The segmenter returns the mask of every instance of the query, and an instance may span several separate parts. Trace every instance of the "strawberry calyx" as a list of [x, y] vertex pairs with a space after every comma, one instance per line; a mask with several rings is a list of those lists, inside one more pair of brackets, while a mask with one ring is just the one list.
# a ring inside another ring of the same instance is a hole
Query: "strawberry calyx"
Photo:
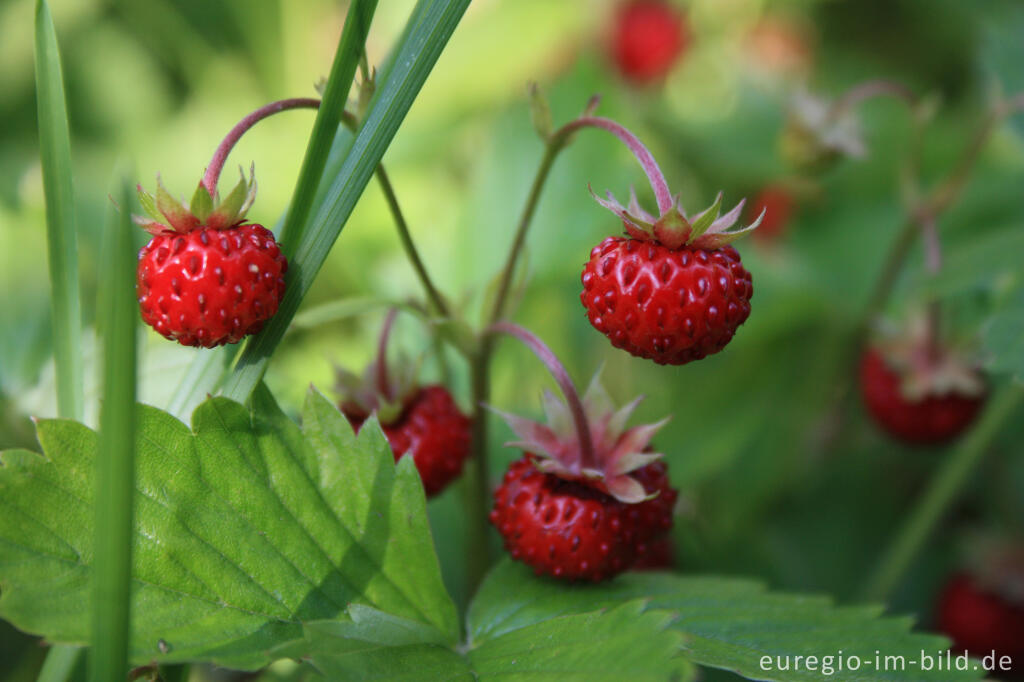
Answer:
[[336, 388], [341, 397], [340, 407], [345, 414], [364, 419], [375, 413], [382, 426], [390, 425], [400, 418], [410, 400], [420, 391], [416, 379], [420, 364], [403, 360], [398, 363], [399, 371], [395, 372], [387, 363], [387, 346], [398, 310], [393, 307], [385, 317], [378, 341], [377, 358], [368, 365], [361, 376], [342, 368], [336, 368]]
[[545, 424], [490, 408], [505, 419], [519, 439], [506, 445], [520, 448], [534, 455], [536, 469], [569, 481], [579, 482], [628, 504], [640, 503], [657, 495], [647, 493], [643, 484], [631, 474], [661, 458], [662, 454], [651, 451], [650, 440], [668, 420], [626, 428], [626, 424], [641, 399], [636, 399], [623, 407], [616, 408], [596, 375], [581, 400], [565, 368], [548, 346], [527, 329], [509, 322], [498, 322], [487, 329], [491, 333], [503, 333], [518, 339], [532, 351], [549, 370], [564, 395], [564, 401], [549, 391], [544, 392], [544, 408], [549, 422]]
[[765, 217], [764, 209], [752, 223], [739, 229], [732, 230], [742, 213], [746, 200], [742, 199], [738, 204], [725, 214], [721, 214], [723, 195], [720, 191], [714, 203], [702, 211], [688, 217], [677, 194], [673, 197], [671, 206], [656, 218], [640, 206], [634, 189], [631, 186], [629, 206], [625, 208], [608, 190], [606, 199], [601, 199], [591, 190], [591, 194], [598, 203], [618, 216], [622, 221], [626, 231], [631, 237], [644, 241], [655, 241], [672, 250], [688, 247], [712, 250], [728, 245], [756, 229]]
[[174, 198], [163, 185], [161, 178], [157, 175], [157, 190], [155, 196], [145, 191], [141, 186], [137, 186], [140, 204], [147, 215], [143, 216], [132, 215], [133, 221], [145, 230], [154, 235], [168, 232], [186, 233], [199, 229], [223, 230], [231, 228], [243, 222], [245, 215], [254, 202], [257, 188], [253, 165], [248, 181], [240, 166], [240, 180], [222, 200], [216, 191], [212, 195], [202, 183], [198, 185], [189, 204]]
[[956, 395], [972, 398], [983, 397], [987, 391], [987, 386], [978, 364], [967, 352], [951, 345], [937, 344], [932, 337], [927, 318], [923, 316], [913, 317], [899, 332], [890, 331], [882, 335], [873, 345], [887, 366], [901, 377], [900, 391], [904, 398], [911, 402], [919, 402], [929, 397]]
[[584, 483], [627, 504], [640, 503], [657, 495], [647, 493], [642, 484], [630, 474], [663, 457], [661, 453], [651, 451], [650, 443], [653, 437], [667, 422], [668, 418], [655, 423], [625, 427], [642, 398], [638, 398], [617, 409], [596, 374], [581, 400], [593, 449], [593, 461], [587, 465], [583, 463], [579, 433], [575, 427], [568, 403], [547, 389], [542, 396], [547, 420], [545, 424], [495, 409], [519, 438], [505, 445], [522, 449], [535, 455], [534, 466], [539, 470], [566, 480]]

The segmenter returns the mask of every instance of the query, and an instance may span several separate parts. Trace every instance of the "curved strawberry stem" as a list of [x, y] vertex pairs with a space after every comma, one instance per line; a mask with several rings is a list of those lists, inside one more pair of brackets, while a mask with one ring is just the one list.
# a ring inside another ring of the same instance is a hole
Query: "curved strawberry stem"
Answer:
[[385, 400], [392, 399], [387, 364], [387, 347], [395, 319], [398, 313], [398, 308], [390, 308], [383, 323], [378, 342], [376, 368], [376, 381], [378, 390]]
[[880, 79], [875, 79], [860, 83], [850, 88], [835, 101], [828, 113], [829, 120], [835, 121], [862, 102], [876, 97], [885, 96], [896, 98], [904, 103], [913, 111], [919, 102], [918, 97], [912, 90], [897, 82]]
[[607, 118], [585, 115], [568, 123], [556, 132], [557, 136], [564, 137], [581, 128], [588, 127], [600, 128], [609, 132], [618, 138], [628, 147], [642, 167], [654, 192], [660, 213], [665, 215], [675, 204], [667, 182], [659, 166], [648, 148], [631, 132], [619, 123]]
[[217, 184], [227, 158], [234, 146], [243, 135], [258, 122], [274, 114], [287, 110], [301, 108], [317, 109], [320, 104], [320, 100], [313, 98], [293, 98], [273, 102], [257, 109], [248, 115], [232, 128], [217, 148], [204, 174], [201, 183], [213, 199], [216, 190]]
[[499, 322], [489, 326], [488, 331], [494, 333], [504, 333], [520, 340], [534, 353], [549, 370], [565, 397], [573, 419], [579, 441], [582, 467], [591, 468], [596, 466], [593, 442], [588, 422], [581, 399], [566, 369], [549, 347], [529, 330], [510, 322]]

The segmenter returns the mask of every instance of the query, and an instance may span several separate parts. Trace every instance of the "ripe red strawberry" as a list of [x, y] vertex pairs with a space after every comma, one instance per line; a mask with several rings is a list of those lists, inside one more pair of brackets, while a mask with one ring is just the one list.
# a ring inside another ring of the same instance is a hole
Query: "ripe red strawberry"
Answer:
[[757, 215], [763, 213], [764, 217], [758, 229], [754, 233], [754, 237], [769, 242], [777, 240], [787, 228], [795, 210], [795, 201], [790, 191], [779, 185], [767, 185], [752, 199], [752, 214]]
[[640, 554], [631, 568], [635, 571], [658, 571], [671, 570], [675, 564], [673, 545], [669, 537], [664, 537], [650, 543], [645, 552]]
[[397, 311], [392, 310], [385, 320], [380, 337], [377, 359], [367, 367], [362, 378], [341, 368], [337, 369], [338, 389], [343, 396], [339, 407], [357, 433], [371, 414], [376, 416], [393, 452], [396, 462], [407, 453], [413, 457], [428, 497], [436, 495], [461, 474], [464, 462], [470, 454], [471, 420], [460, 411], [450, 392], [442, 385], [419, 386], [415, 380], [416, 364], [404, 361], [398, 363], [398, 372], [390, 371], [386, 358], [387, 344]]
[[640, 85], [659, 80], [668, 73], [687, 46], [689, 39], [684, 18], [676, 8], [662, 0], [631, 0], [619, 5], [614, 17], [610, 45], [611, 57], [615, 65], [624, 78], [633, 83]]
[[973, 576], [961, 573], [953, 577], [945, 587], [940, 598], [937, 617], [939, 629], [953, 640], [953, 650], [957, 652], [967, 651], [979, 658], [995, 653], [997, 662], [1003, 656], [1008, 656], [1014, 663], [1014, 671], [1024, 670], [1024, 596], [1020, 592], [1024, 576], [1018, 575], [1017, 593], [1009, 598], [1000, 593], [997, 586], [984, 584]]
[[729, 243], [744, 233], [756, 228], [761, 219], [743, 230], [726, 232], [742, 211], [743, 201], [725, 216], [719, 217], [721, 198], [700, 215], [688, 220], [676, 202], [657, 219], [640, 208], [633, 193], [628, 211], [609, 194], [609, 200], [597, 200], [622, 218], [629, 237], [610, 237], [594, 248], [583, 270], [581, 299], [592, 325], [608, 337], [614, 346], [661, 364], [684, 364], [721, 351], [733, 337], [737, 327], [748, 319], [753, 291], [750, 273], [743, 267], [739, 254]]
[[545, 398], [548, 426], [510, 415], [504, 415], [522, 441], [510, 444], [525, 449], [525, 456], [512, 464], [496, 494], [490, 521], [499, 531], [511, 556], [531, 566], [536, 573], [567, 579], [601, 581], [628, 569], [655, 542], [670, 529], [676, 493], [670, 486], [661, 455], [649, 452], [648, 441], [664, 423], [624, 428], [638, 400], [617, 411], [611, 408], [610, 399], [595, 380], [584, 398], [582, 407], [593, 448], [588, 461], [570, 413], [571, 408], [547, 392]]
[[[464, 462], [470, 453], [471, 422], [458, 408], [449, 391], [441, 385], [429, 385], [415, 391], [405, 401], [396, 418], [380, 424], [397, 460], [406, 453], [413, 457], [428, 497], [436, 495], [461, 474]], [[368, 416], [365, 412], [343, 405], [342, 410], [357, 433]]]
[[257, 224], [243, 224], [243, 218], [254, 197], [256, 182], [243, 178], [223, 202], [215, 202], [203, 186], [199, 186], [190, 208], [173, 199], [159, 182], [156, 199], [139, 189], [141, 203], [153, 219], [135, 218], [154, 237], [140, 250], [137, 271], [137, 293], [142, 319], [166, 338], [188, 346], [212, 347], [240, 341], [244, 336], [257, 333], [266, 321], [275, 314], [284, 291], [287, 262], [270, 231]]
[[860, 384], [865, 405], [877, 424], [892, 436], [912, 444], [938, 444], [950, 441], [963, 431], [974, 421], [985, 397], [984, 382], [974, 368], [945, 351], [932, 355], [915, 343], [868, 348], [861, 357]]

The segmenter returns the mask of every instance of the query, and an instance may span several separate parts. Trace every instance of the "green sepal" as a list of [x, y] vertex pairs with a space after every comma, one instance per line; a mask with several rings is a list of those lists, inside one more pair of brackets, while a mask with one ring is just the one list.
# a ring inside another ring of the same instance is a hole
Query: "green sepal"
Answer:
[[157, 208], [156, 202], [153, 196], [144, 190], [140, 183], [137, 188], [139, 203], [145, 213], [158, 222], [164, 220]]
[[714, 203], [703, 212], [695, 218], [691, 224], [692, 232], [688, 241], [694, 241], [707, 231], [719, 216], [723, 198], [723, 193], [719, 192]]
[[197, 187], [192, 197], [190, 204], [190, 210], [194, 217], [201, 223], [205, 223], [207, 219], [213, 211], [213, 199], [210, 193], [201, 181]]
[[188, 232], [198, 227], [199, 222], [196, 218], [183, 203], [173, 197], [164, 186], [160, 177], [158, 175], [157, 180], [156, 207], [168, 222], [173, 230], [182, 233]]

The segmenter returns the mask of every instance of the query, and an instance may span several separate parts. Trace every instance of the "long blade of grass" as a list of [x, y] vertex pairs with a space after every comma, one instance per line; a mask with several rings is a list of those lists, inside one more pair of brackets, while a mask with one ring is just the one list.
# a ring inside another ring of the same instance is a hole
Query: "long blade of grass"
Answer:
[[46, 209], [48, 250], [58, 407], [58, 416], [81, 420], [83, 413], [83, 371], [81, 361], [81, 317], [69, 129], [60, 56], [53, 22], [46, 0], [37, 0], [35, 22], [35, 70], [40, 153]]
[[260, 334], [250, 341], [243, 352], [234, 371], [225, 383], [224, 395], [239, 401], [246, 400], [261, 379], [271, 355], [280, 341], [348, 218], [440, 54], [469, 4], [469, 0], [420, 0], [396, 49], [363, 123], [354, 139], [340, 171], [333, 179], [325, 204], [315, 216], [297, 244], [290, 267], [288, 288], [276, 314]]
[[377, 5], [377, 0], [356, 0], [350, 7], [312, 131], [289, 208], [280, 235], [283, 253], [291, 260], [303, 236], [311, 207], [319, 185], [344, 110], [370, 25]]
[[92, 614], [94, 635], [90, 657], [90, 679], [96, 682], [125, 679], [128, 668], [128, 642], [130, 631], [130, 591], [133, 513], [135, 429], [135, 402], [137, 379], [136, 323], [137, 315], [134, 290], [135, 256], [132, 240], [134, 232], [130, 219], [131, 184], [123, 180], [117, 194], [120, 210], [108, 218], [105, 232], [98, 326], [102, 347], [103, 399], [100, 416], [99, 449], [97, 458], [95, 504], [96, 531], [94, 554]]
[[[69, 129], [60, 56], [52, 16], [45, 0], [37, 0], [35, 11], [35, 71], [40, 154], [46, 209], [48, 257], [51, 288], [51, 307], [57, 391], [58, 416], [80, 420], [83, 416], [84, 406], [83, 370], [81, 360], [81, 319], [77, 253], [77, 237], [75, 227]], [[51, 648], [38, 679], [42, 682], [61, 682], [70, 676], [82, 652], [82, 648], [57, 645]]]

